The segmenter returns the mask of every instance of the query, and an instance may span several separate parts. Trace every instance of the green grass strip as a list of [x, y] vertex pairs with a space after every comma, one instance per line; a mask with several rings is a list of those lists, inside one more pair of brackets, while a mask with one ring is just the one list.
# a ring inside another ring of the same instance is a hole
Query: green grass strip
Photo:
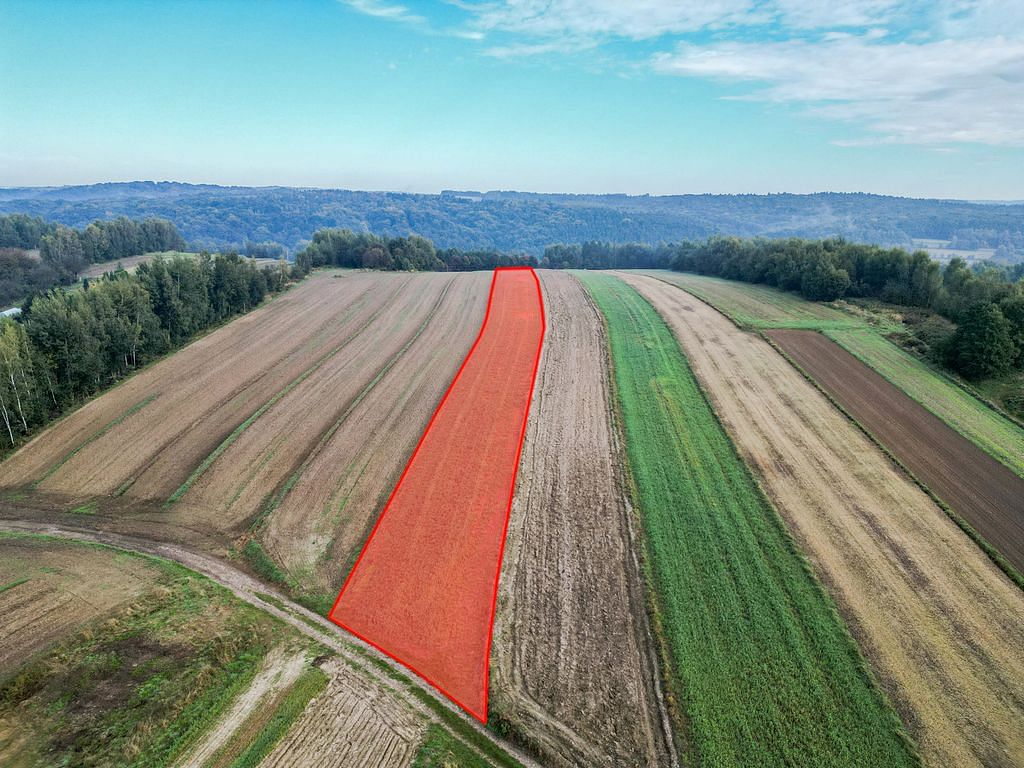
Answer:
[[872, 330], [828, 330], [824, 334], [841, 346], [948, 425], [1019, 476], [1024, 477], [1024, 429], [969, 392], [946, 376], [932, 368]]
[[606, 318], [616, 393], [636, 505], [642, 522], [645, 568], [654, 598], [654, 624], [667, 650], [668, 690], [679, 703], [682, 736], [691, 757], [708, 766], [908, 766], [919, 761], [898, 717], [886, 702], [831, 601], [816, 579], [721, 426], [666, 323], [636, 291], [613, 276], [588, 273], [579, 275]]
[[0, 594], [8, 591], [26, 583], [30, 581], [30, 577], [25, 577], [20, 579], [16, 580], [5, 585], [0, 586]]
[[490, 764], [483, 758], [446, 730], [435, 723], [429, 727], [424, 743], [420, 747], [412, 764], [412, 768], [489, 768]]
[[93, 442], [101, 438], [111, 430], [155, 400], [159, 394], [154, 393], [141, 400], [90, 437], [66, 455], [57, 463], [48, 469], [45, 474], [33, 483], [31, 487], [36, 487], [51, 476], [78, 453]]
[[288, 731], [311, 700], [325, 689], [329, 681], [328, 676], [316, 667], [311, 667], [302, 673], [280, 703], [270, 720], [265, 724], [245, 751], [231, 764], [231, 768], [256, 768]]

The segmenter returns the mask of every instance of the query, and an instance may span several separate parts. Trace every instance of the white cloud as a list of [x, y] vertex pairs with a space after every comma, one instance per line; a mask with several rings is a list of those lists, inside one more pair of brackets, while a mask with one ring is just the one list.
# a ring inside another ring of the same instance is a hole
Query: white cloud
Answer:
[[1024, 40], [1000, 37], [971, 40], [948, 40], [925, 43], [880, 43], [864, 36], [813, 42], [801, 40], [759, 44], [726, 42], [703, 45], [680, 44], [673, 53], [661, 54], [652, 60], [656, 72], [762, 85], [748, 94], [747, 98], [777, 102], [806, 104], [818, 116], [862, 124], [875, 134], [872, 139], [844, 142], [937, 144], [956, 142], [978, 142], [996, 145], [1024, 146]]
[[748, 18], [756, 11], [754, 0], [706, 0], [702, 2], [681, 2], [674, 0], [507, 0], [503, 2], [479, 4], [460, 3], [459, 7], [472, 13], [471, 28], [486, 32], [497, 31], [514, 33], [537, 37], [573, 38], [594, 37], [620, 37], [638, 40], [658, 37], [666, 34], [691, 32]]
[[409, 9], [402, 5], [389, 3], [378, 0], [338, 0], [341, 2], [364, 14], [391, 20], [418, 23], [426, 21], [423, 17], [412, 13]]

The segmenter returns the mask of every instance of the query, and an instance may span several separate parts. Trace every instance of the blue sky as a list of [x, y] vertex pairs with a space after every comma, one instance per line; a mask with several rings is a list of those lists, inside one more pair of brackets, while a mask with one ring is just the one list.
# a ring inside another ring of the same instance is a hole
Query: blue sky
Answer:
[[1024, 3], [1019, 0], [674, 0], [452, 0], [432, 3], [395, 0], [292, 0], [288, 2], [3, 0], [0, 4], [0, 185], [44, 185], [139, 179], [263, 185], [275, 184], [432, 192], [443, 188], [635, 193], [863, 191], [929, 197], [1024, 200]]

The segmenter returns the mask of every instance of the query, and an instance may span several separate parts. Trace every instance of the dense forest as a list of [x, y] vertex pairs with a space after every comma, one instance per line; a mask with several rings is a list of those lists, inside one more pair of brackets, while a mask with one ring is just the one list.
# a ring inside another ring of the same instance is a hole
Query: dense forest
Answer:
[[246, 243], [279, 243], [293, 253], [303, 248], [317, 229], [332, 227], [393, 237], [416, 233], [433, 241], [438, 248], [523, 252], [538, 256], [548, 244], [596, 241], [657, 243], [701, 239], [714, 235], [823, 238], [841, 236], [848, 240], [911, 248], [914, 238], [939, 239], [956, 248], [992, 248], [1005, 260], [1024, 258], [1024, 205], [912, 199], [863, 194], [686, 195], [658, 196], [535, 194], [515, 192], [444, 192], [438, 195], [274, 187], [255, 188], [144, 182], [132, 182], [74, 187], [0, 189], [0, 212], [23, 212], [82, 229], [94, 219], [122, 215], [136, 219], [155, 216], [171, 220], [194, 247], [244, 249]]
[[[136, 222], [124, 217], [111, 220], [96, 220], [79, 230], [21, 214], [0, 216], [0, 307], [58, 285], [67, 285], [75, 281], [82, 270], [89, 264], [113, 261], [146, 253], [183, 250], [185, 241], [171, 222], [153, 218]], [[37, 257], [28, 251], [38, 251]]]
[[267, 295], [282, 290], [292, 277], [288, 266], [257, 268], [253, 263], [233, 254], [212, 256], [204, 253], [197, 258], [189, 256], [160, 257], [139, 267], [134, 275], [120, 270], [88, 283], [81, 291], [53, 290], [26, 302], [18, 319], [0, 318], [0, 426], [4, 441], [13, 445], [58, 414], [149, 361], [177, 347], [208, 328], [259, 305]]
[[386, 270], [447, 271], [489, 270], [499, 266], [536, 265], [536, 260], [529, 255], [504, 253], [494, 250], [479, 250], [465, 251], [453, 248], [437, 250], [431, 240], [415, 235], [404, 237], [384, 237], [342, 229], [329, 228], [316, 231], [310, 244], [296, 255], [295, 266], [304, 274], [317, 267], [329, 266]]

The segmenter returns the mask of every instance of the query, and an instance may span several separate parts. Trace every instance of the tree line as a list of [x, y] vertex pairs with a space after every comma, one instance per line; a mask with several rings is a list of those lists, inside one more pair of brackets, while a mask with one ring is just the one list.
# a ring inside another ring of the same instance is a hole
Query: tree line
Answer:
[[120, 270], [86, 283], [81, 291], [55, 289], [27, 301], [17, 319], [0, 318], [0, 427], [11, 446], [58, 414], [139, 367], [176, 348], [208, 328], [259, 305], [267, 295], [281, 291], [293, 277], [287, 265], [260, 268], [235, 254], [200, 254], [198, 258], [182, 255], [156, 259], [140, 266], [134, 275]]
[[943, 267], [925, 252], [848, 242], [838, 237], [820, 240], [713, 237], [702, 241], [655, 245], [594, 242], [552, 245], [546, 249], [540, 265], [552, 268], [604, 269], [665, 268], [772, 286], [798, 294], [810, 300], [867, 299], [928, 310], [953, 323], [944, 334], [942, 326], [932, 326], [925, 350], [935, 362], [947, 365], [969, 379], [986, 378], [1024, 367], [1024, 264], [968, 266], [962, 259], [954, 258]]
[[[0, 305], [22, 300], [29, 294], [72, 283], [89, 264], [113, 261], [147, 253], [184, 250], [185, 242], [174, 225], [169, 221], [153, 218], [136, 221], [123, 217], [108, 221], [98, 220], [79, 230], [20, 214], [0, 216]], [[39, 258], [35, 258], [27, 251], [39, 250]]]
[[336, 228], [325, 228], [316, 231], [310, 243], [296, 255], [295, 266], [303, 275], [318, 267], [328, 266], [385, 270], [426, 271], [462, 271], [490, 269], [500, 266], [536, 265], [536, 260], [529, 255], [504, 253], [496, 250], [463, 250], [453, 248], [438, 250], [430, 240], [414, 234], [404, 237], [382, 237], [368, 233]]

